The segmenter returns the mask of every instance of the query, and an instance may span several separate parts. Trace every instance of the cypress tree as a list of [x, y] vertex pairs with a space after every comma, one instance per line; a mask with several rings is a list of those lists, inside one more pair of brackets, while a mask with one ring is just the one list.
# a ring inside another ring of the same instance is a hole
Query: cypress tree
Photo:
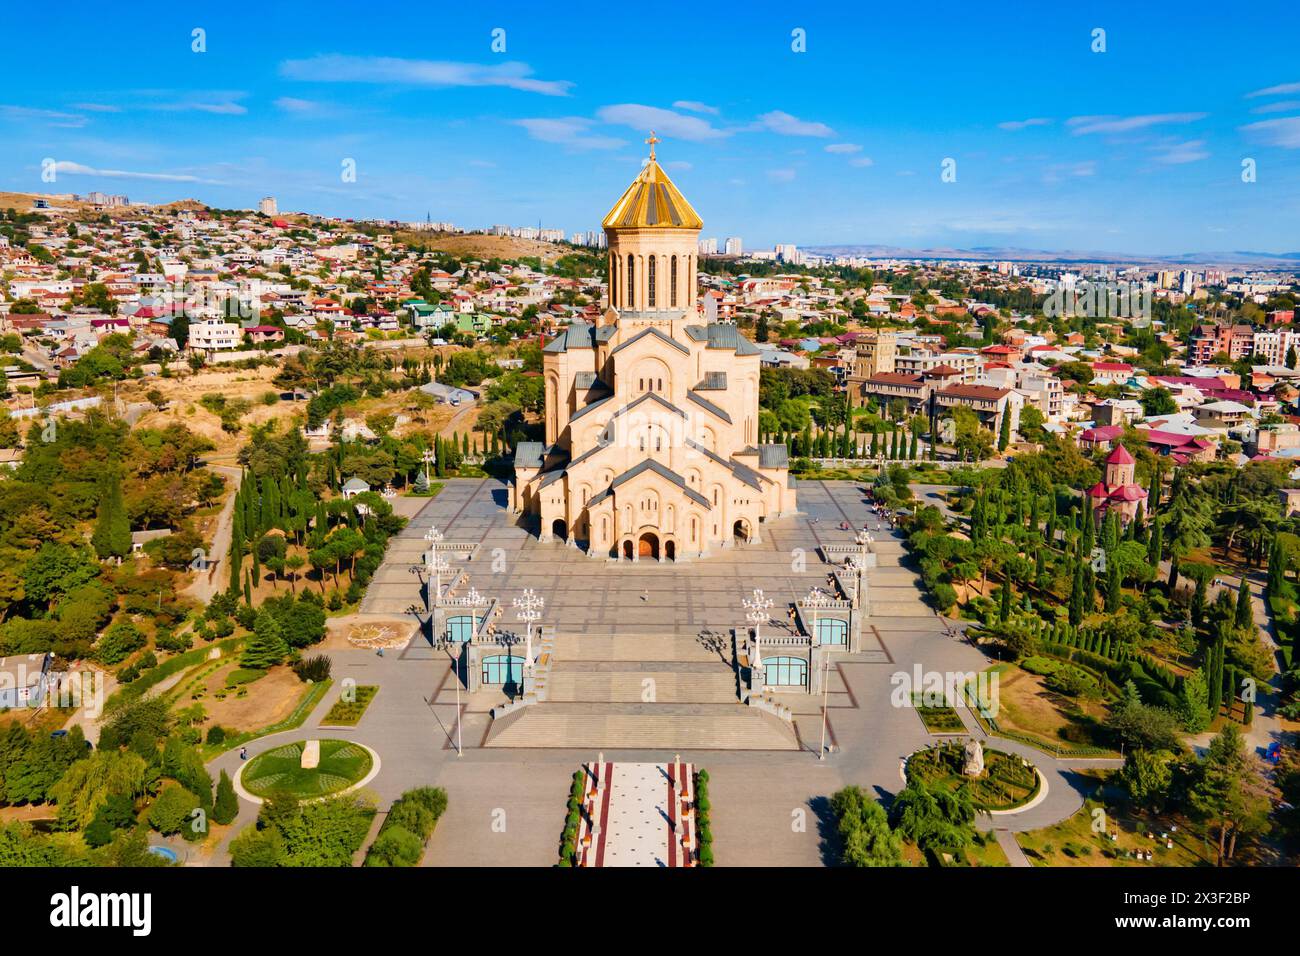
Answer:
[[1012, 600], [1012, 588], [1009, 580], [1004, 580], [1002, 587], [1001, 599], [999, 611], [999, 619], [1004, 622], [1009, 618]]
[[1010, 415], [1004, 411], [1001, 420], [997, 447], [999, 451], [1005, 451], [1009, 445], [1011, 432], [1010, 423]]
[[1243, 574], [1238, 592], [1235, 609], [1235, 626], [1242, 629], [1252, 627], [1254, 620], [1253, 610], [1249, 585], [1247, 577]]
[[1112, 561], [1108, 564], [1105, 600], [1105, 611], [1112, 613], [1118, 611], [1121, 601], [1121, 582], [1118, 564]]
[[101, 485], [102, 490], [97, 510], [97, 515], [91, 541], [98, 556], [103, 560], [110, 557], [125, 558], [131, 554], [132, 546], [129, 522], [124, 504], [120, 476], [115, 467], [110, 467]]
[[230, 778], [227, 772], [223, 769], [220, 774], [216, 789], [216, 796], [213, 811], [213, 819], [216, 823], [224, 825], [233, 822], [239, 811], [238, 801]]

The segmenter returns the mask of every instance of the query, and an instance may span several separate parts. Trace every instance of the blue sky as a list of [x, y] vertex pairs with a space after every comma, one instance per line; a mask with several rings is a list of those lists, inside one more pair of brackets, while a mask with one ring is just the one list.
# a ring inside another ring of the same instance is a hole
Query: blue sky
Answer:
[[[192, 196], [218, 206], [245, 207], [272, 193], [285, 209], [337, 215], [448, 219], [467, 226], [538, 223], [575, 231], [593, 228], [639, 168], [649, 127], [660, 135], [659, 158], [705, 220], [705, 235], [742, 235], [747, 245], [859, 243], [925, 247], [1003, 246], [1161, 254], [1231, 250], [1300, 251], [1300, 5], [1293, 3], [1045, 4], [1010, 3], [814, 4], [561, 4], [363, 4], [353, 3], [175, 4], [141, 0], [127, 4], [10, 5], [0, 45], [8, 70], [0, 95], [0, 189], [82, 193], [97, 189], [153, 201]], [[41, 183], [41, 163], [56, 160], [57, 183]], [[956, 160], [956, 182], [941, 182], [941, 163]], [[1256, 161], [1257, 181], [1241, 182], [1245, 158]], [[340, 180], [345, 159], [356, 161], [356, 183]], [[1091, 52], [1095, 28], [1105, 29], [1105, 53]], [[191, 50], [195, 28], [205, 30], [206, 53]], [[806, 53], [791, 50], [795, 29], [806, 31]], [[505, 53], [491, 50], [496, 28], [504, 29]]]

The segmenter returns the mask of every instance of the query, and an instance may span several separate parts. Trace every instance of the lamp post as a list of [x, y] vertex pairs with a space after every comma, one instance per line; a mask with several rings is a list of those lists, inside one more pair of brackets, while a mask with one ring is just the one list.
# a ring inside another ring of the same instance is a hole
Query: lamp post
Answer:
[[429, 465], [436, 463], [436, 452], [432, 447], [422, 452], [421, 459], [424, 464], [424, 476], [427, 485], [429, 478]]
[[762, 666], [761, 654], [760, 627], [762, 623], [766, 623], [770, 620], [768, 611], [773, 605], [773, 600], [765, 597], [763, 590], [755, 587], [752, 598], [742, 599], [742, 605], [747, 610], [746, 618], [754, 627], [754, 655], [751, 664], [751, 668]]
[[525, 590], [521, 597], [513, 599], [512, 606], [516, 611], [516, 618], [526, 624], [526, 638], [524, 664], [525, 674], [532, 674], [532, 647], [531, 628], [533, 623], [541, 618], [545, 600], [531, 588]]
[[[812, 586], [803, 604], [812, 608], [813, 614], [813, 642], [816, 646], [820, 646], [820, 637], [817, 624], [817, 609], [828, 606], [833, 600], [830, 595], [820, 588]], [[821, 743], [819, 751], [819, 760], [824, 760], [827, 722], [828, 694], [828, 678], [830, 651], [823, 651], [823, 697]]]

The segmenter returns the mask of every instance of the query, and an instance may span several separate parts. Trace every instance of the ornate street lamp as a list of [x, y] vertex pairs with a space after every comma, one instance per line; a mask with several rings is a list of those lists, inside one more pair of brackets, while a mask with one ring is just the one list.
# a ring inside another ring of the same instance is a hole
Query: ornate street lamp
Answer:
[[517, 620], [524, 622], [526, 626], [526, 637], [524, 667], [526, 673], [532, 673], [532, 639], [531, 634], [532, 624], [541, 618], [545, 600], [531, 588], [525, 590], [521, 597], [513, 599], [512, 606], [516, 611]]
[[755, 587], [752, 598], [742, 599], [742, 605], [747, 610], [746, 618], [754, 627], [754, 657], [751, 663], [751, 667], [761, 666], [760, 627], [762, 623], [768, 623], [770, 619], [768, 611], [773, 605], [773, 600], [765, 597], [763, 590]]

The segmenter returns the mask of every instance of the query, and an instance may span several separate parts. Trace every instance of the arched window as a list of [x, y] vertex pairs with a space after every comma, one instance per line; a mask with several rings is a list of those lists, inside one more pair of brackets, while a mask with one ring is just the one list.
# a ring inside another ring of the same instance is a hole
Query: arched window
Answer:
[[670, 307], [677, 308], [677, 294], [678, 280], [677, 271], [678, 267], [676, 254], [670, 259]]
[[765, 675], [765, 683], [770, 686], [794, 686], [801, 687], [806, 685], [807, 675], [807, 662], [801, 658], [785, 657], [772, 657], [764, 659]]
[[521, 684], [523, 676], [523, 657], [511, 655], [492, 655], [484, 658], [482, 662], [482, 683], [492, 685]]
[[471, 639], [476, 627], [475, 617], [471, 615], [457, 615], [446, 620], [446, 640], [457, 642], [464, 642]]
[[617, 257], [611, 252], [608, 259], [609, 267], [609, 303], [611, 307], [617, 307]]
[[630, 309], [635, 308], [635, 268], [633, 255], [629, 254], [627, 258], [626, 292], [627, 306]]
[[837, 619], [830, 619], [822, 618], [817, 621], [817, 642], [822, 645], [847, 645], [847, 622]]
[[648, 286], [647, 307], [653, 309], [656, 304], [656, 257], [652, 255], [648, 259], [647, 280]]

